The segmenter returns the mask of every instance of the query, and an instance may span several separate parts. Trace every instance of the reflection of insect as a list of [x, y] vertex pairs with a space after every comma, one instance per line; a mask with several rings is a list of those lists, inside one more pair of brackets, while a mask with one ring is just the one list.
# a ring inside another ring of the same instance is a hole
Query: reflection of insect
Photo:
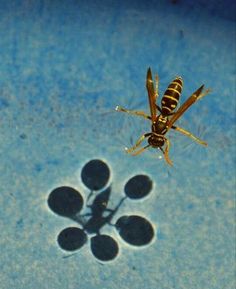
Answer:
[[[185, 135], [191, 138], [195, 141], [202, 145], [207, 146], [207, 143], [199, 139], [189, 132], [181, 128], [173, 125], [192, 104], [200, 99], [209, 93], [209, 89], [203, 91], [204, 85], [199, 88], [180, 106], [176, 112], [174, 111], [178, 103], [179, 99], [182, 89], [183, 82], [181, 77], [176, 77], [169, 85], [161, 101], [161, 109], [156, 103], [158, 95], [158, 77], [156, 74], [156, 84], [154, 89], [154, 83], [153, 83], [151, 70], [149, 67], [147, 71], [146, 83], [146, 87], [148, 92], [149, 104], [151, 116], [148, 115], [141, 111], [131, 111], [126, 109], [119, 106], [116, 107], [116, 111], [126, 112], [127, 113], [143, 117], [152, 121], [151, 132], [143, 134], [138, 140], [134, 146], [128, 149], [126, 147], [126, 152], [131, 154], [135, 156], [143, 152], [147, 147], [159, 148], [163, 152], [166, 162], [170, 165], [172, 165], [172, 162], [169, 158], [169, 153], [170, 141], [164, 136], [170, 128], [180, 132]], [[135, 152], [133, 152], [141, 143], [145, 138], [148, 138], [148, 145], [140, 149]], [[157, 109], [161, 113], [157, 116]], [[165, 151], [162, 147], [166, 144]]]

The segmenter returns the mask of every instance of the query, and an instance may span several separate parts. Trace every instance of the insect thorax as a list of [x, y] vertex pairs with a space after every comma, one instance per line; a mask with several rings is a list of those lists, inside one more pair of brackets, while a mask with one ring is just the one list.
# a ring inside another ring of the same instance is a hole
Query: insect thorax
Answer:
[[163, 116], [162, 114], [160, 115], [159, 115], [157, 119], [152, 125], [152, 132], [154, 132], [154, 133], [163, 135], [165, 134], [167, 130], [167, 126], [168, 118], [167, 116]]

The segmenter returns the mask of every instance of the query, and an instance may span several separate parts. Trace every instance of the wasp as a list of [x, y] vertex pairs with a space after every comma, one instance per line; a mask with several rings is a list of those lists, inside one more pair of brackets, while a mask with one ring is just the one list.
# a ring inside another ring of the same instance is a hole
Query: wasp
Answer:
[[[191, 133], [184, 129], [176, 126], [174, 124], [192, 104], [199, 100], [210, 92], [210, 89], [204, 90], [204, 85], [201, 86], [176, 110], [183, 87], [183, 81], [181, 77], [177, 77], [170, 83], [163, 96], [161, 102], [161, 108], [157, 103], [158, 95], [158, 87], [159, 79], [157, 74], [155, 77], [155, 84], [152, 77], [151, 67], [147, 69], [146, 86], [148, 94], [150, 113], [149, 115], [142, 111], [132, 111], [119, 106], [116, 107], [116, 111], [123, 112], [142, 117], [151, 121], [151, 131], [142, 135], [137, 141], [133, 147], [129, 148], [125, 148], [126, 152], [134, 156], [135, 156], [141, 153], [149, 147], [157, 148], [161, 150], [167, 163], [172, 166], [173, 164], [169, 157], [170, 142], [168, 138], [165, 137], [166, 133], [171, 129], [179, 132], [189, 137], [201, 145], [207, 146], [206, 142], [198, 138]], [[148, 144], [140, 149], [136, 150], [147, 137]]]

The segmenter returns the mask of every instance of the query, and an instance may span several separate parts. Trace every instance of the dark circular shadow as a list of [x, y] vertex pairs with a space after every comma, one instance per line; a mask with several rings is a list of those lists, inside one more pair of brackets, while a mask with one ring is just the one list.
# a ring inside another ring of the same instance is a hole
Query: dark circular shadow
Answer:
[[128, 181], [126, 184], [124, 189], [126, 196], [132, 199], [140, 199], [146, 196], [151, 192], [152, 188], [152, 181], [148, 176], [144, 175], [137, 175], [128, 180]]
[[107, 183], [109, 179], [110, 175], [110, 170], [106, 163], [98, 159], [94, 159], [96, 160], [92, 160], [85, 164], [85, 165], [82, 169], [81, 174], [81, 178], [86, 187], [87, 187], [92, 190], [99, 190], [103, 188]]
[[97, 235], [91, 238], [91, 250], [94, 256], [101, 261], [110, 261], [112, 260], [118, 255], [119, 249], [117, 242], [111, 237], [107, 235]]
[[85, 232], [81, 229], [76, 227], [68, 227], [60, 232], [57, 239], [59, 246], [63, 249], [69, 251], [74, 251], [80, 249], [87, 241], [87, 236]]
[[140, 216], [135, 215], [131, 215], [129, 216], [123, 216], [118, 219], [115, 225], [119, 233], [123, 240], [132, 245], [137, 246], [141, 246], [146, 245], [151, 242], [154, 236], [154, 230], [150, 222], [146, 219]]
[[70, 217], [76, 214], [82, 209], [83, 205], [83, 199], [81, 195], [78, 191], [73, 188], [65, 186], [63, 186], [55, 189], [51, 192], [48, 198], [48, 205], [52, 211], [56, 213], [61, 216]]

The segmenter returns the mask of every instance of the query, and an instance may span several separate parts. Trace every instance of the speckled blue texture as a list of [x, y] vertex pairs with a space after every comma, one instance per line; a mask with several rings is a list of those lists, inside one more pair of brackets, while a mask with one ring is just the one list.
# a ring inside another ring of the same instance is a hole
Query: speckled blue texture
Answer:
[[[4, 289], [114, 289], [204, 289], [233, 289], [235, 285], [235, 226], [234, 222], [235, 196], [235, 72], [235, 1], [166, 1], [79, 1], [39, 0], [7, 1], [1, 0], [0, 5], [0, 151], [1, 158], [0, 175], [0, 287]], [[123, 195], [124, 184], [135, 174], [145, 173], [151, 177], [155, 185], [149, 197], [142, 201], [126, 201], [115, 217], [128, 213], [144, 215], [152, 222], [156, 234], [154, 242], [145, 248], [136, 249], [124, 243], [109, 226], [106, 232], [118, 239], [121, 255], [114, 261], [101, 266], [92, 255], [89, 246], [85, 246], [72, 257], [62, 258], [69, 254], [59, 248], [56, 239], [59, 232], [66, 227], [76, 225], [71, 221], [56, 215], [48, 208], [47, 199], [50, 192], [57, 186], [68, 185], [75, 187], [84, 196], [89, 193], [81, 182], [80, 173], [85, 163], [94, 158], [100, 158], [110, 166], [113, 192], [110, 202], [113, 207]], [[160, 95], [176, 75], [181, 75], [185, 81], [181, 102], [203, 83], [212, 89], [212, 93], [191, 108], [178, 123], [208, 142], [209, 147], [205, 148], [174, 132], [169, 134], [171, 142], [170, 156], [175, 164], [173, 168], [168, 167], [159, 153], [151, 150], [137, 157], [126, 156], [123, 151], [124, 146], [130, 146], [142, 133], [150, 130], [149, 123], [144, 120], [112, 111], [117, 104], [133, 109], [148, 110], [145, 86], [146, 69], [149, 65], [160, 77]]]

